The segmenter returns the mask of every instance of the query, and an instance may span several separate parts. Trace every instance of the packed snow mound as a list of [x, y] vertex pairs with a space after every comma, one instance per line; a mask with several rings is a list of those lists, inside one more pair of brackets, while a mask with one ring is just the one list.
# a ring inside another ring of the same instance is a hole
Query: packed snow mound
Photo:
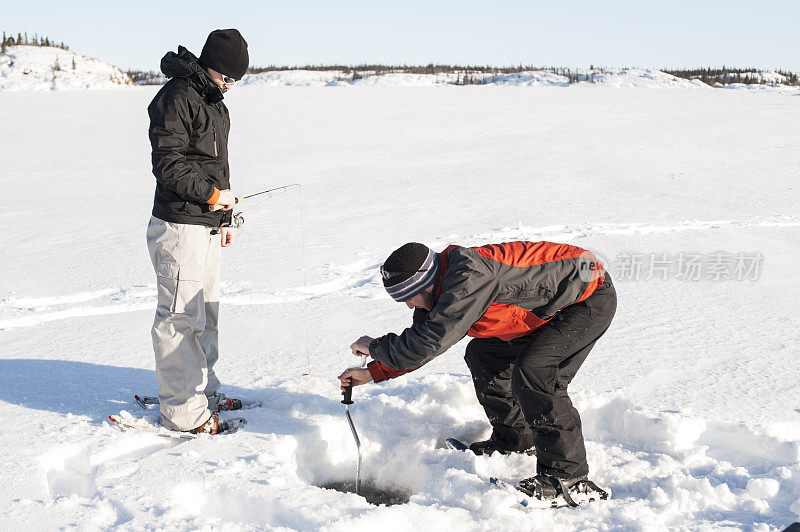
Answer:
[[250, 74], [246, 75], [237, 83], [237, 87], [247, 85], [274, 86], [290, 85], [293, 86], [320, 86], [335, 85], [345, 80], [346, 74], [341, 71], [286, 70], [280, 71], [270, 71], [257, 74]]
[[19, 91], [78, 90], [107, 89], [135, 86], [128, 75], [117, 67], [105, 62], [55, 47], [21, 46], [8, 46], [7, 53], [0, 55], [0, 90]]
[[470, 72], [454, 72], [431, 74], [423, 74], [403, 72], [387, 73], [377, 73], [373, 71], [351, 71], [333, 70], [327, 71], [293, 70], [270, 71], [246, 76], [241, 80], [241, 85], [292, 86], [372, 86], [376, 85], [409, 86], [461, 85], [468, 84], [526, 86], [562, 86], [594, 84], [622, 87], [667, 88], [704, 88], [709, 87], [698, 80], [687, 80], [653, 69], [614, 68], [577, 70], [571, 73], [578, 78], [571, 83], [569, 77], [551, 71], [539, 70], [510, 73]]
[[514, 85], [537, 86], [541, 85], [562, 86], [569, 86], [568, 78], [549, 71], [529, 71], [516, 73], [493, 75], [489, 73], [477, 73], [473, 74], [461, 73], [433, 74], [413, 74], [403, 73], [376, 75], [371, 75], [352, 81], [351, 85], [454, 85], [467, 84], [466, 80], [470, 78], [485, 85]]
[[800, 87], [796, 86], [768, 82], [768, 84], [752, 84], [738, 83], [716, 84], [716, 88], [721, 88], [729, 90], [742, 90], [764, 92], [792, 93], [796, 94], [800, 93]]
[[689, 80], [677, 77], [655, 69], [628, 69], [615, 68], [611, 69], [604, 69], [598, 72], [588, 71], [582, 74], [587, 77], [589, 82], [619, 87], [667, 88], [705, 88], [709, 86], [698, 80]]
[[[488, 437], [491, 428], [475, 399], [471, 377], [461, 374], [442, 373], [388, 382], [382, 386], [357, 388], [352, 414], [363, 450], [363, 485], [402, 496], [403, 507], [370, 505], [364, 497], [330, 488], [352, 482], [357, 461], [354, 441], [337, 394], [326, 377], [296, 377], [252, 390], [227, 387], [226, 394], [263, 399], [265, 407], [247, 411], [248, 425], [235, 434], [215, 439], [180, 440], [147, 433], [122, 433], [98, 421], [105, 411], [103, 401], [90, 402], [89, 410], [71, 420], [73, 436], [46, 449], [38, 458], [48, 496], [14, 501], [16, 517], [27, 514], [40, 529], [69, 518], [102, 529], [123, 522], [131, 529], [196, 528], [197, 524], [233, 529], [344, 530], [360, 522], [359, 530], [391, 521], [393, 530], [415, 530], [423, 522], [433, 530], [576, 530], [598, 528], [637, 530], [684, 528], [709, 531], [723, 524], [742, 530], [774, 530], [791, 520], [798, 496], [798, 442], [762, 434], [743, 424], [725, 424], [695, 417], [689, 412], [649, 411], [626, 399], [607, 394], [575, 396], [582, 415], [593, 480], [613, 492], [613, 499], [571, 511], [539, 511], [522, 508], [518, 495], [490, 487], [489, 478], [498, 477], [513, 483], [537, 471], [535, 456], [479, 456], [445, 448], [444, 439], [452, 436], [468, 442]], [[31, 389], [23, 375], [40, 375], [53, 366], [73, 378], [69, 389], [92, 390], [100, 397], [111, 397], [137, 417], [146, 415], [113, 387], [124, 370], [127, 385], [153, 377], [140, 370], [74, 362], [9, 359], [0, 380], [12, 392]], [[131, 500], [131, 490], [138, 490], [138, 499]]]

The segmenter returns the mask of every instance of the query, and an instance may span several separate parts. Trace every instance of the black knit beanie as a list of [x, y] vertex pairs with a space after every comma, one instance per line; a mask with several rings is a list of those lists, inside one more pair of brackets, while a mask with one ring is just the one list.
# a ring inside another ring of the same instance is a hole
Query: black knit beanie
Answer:
[[435, 281], [439, 271], [439, 259], [437, 254], [423, 244], [412, 242], [404, 245], [393, 252], [386, 260], [381, 269], [384, 287], [392, 298], [400, 302], [406, 301], [423, 291]]
[[238, 30], [234, 29], [225, 29], [223, 30], [215, 30], [210, 33], [199, 57], [199, 64], [205, 68], [210, 68], [226, 76], [239, 80], [244, 76], [249, 65], [249, 57], [247, 43]]

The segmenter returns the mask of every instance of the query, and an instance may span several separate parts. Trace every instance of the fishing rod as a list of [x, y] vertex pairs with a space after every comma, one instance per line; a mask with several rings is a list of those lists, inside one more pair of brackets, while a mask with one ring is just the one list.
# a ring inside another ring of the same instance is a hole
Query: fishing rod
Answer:
[[[299, 183], [291, 184], [266, 190], [252, 194], [243, 196], [236, 196], [234, 203], [237, 204], [242, 201], [246, 199], [265, 194], [269, 194], [271, 198], [273, 192], [286, 189], [294, 186], [300, 187]], [[213, 212], [223, 209], [223, 206], [216, 204], [211, 206], [210, 210]]]

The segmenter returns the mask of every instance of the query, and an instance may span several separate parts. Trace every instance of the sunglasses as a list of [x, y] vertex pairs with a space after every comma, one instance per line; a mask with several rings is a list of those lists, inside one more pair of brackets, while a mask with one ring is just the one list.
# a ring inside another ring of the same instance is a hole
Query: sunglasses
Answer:
[[237, 80], [233, 78], [226, 76], [223, 75], [222, 79], [225, 84], [231, 84], [231, 85], [237, 82]]
[[392, 272], [386, 271], [382, 265], [380, 268], [380, 272], [383, 279], [388, 280], [405, 274], [412, 273], [426, 272], [429, 269], [415, 270], [407, 270]]

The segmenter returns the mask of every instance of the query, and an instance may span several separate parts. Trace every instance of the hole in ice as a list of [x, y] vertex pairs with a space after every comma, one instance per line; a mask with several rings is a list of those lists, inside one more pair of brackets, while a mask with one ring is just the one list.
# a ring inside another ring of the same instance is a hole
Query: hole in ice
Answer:
[[[389, 506], [408, 503], [412, 494], [410, 491], [399, 489], [387, 489], [376, 485], [368, 481], [362, 481], [360, 488], [359, 495], [365, 498], [370, 504], [377, 505], [385, 505]], [[331, 481], [320, 486], [320, 487], [346, 493], [355, 493], [355, 481]]]

